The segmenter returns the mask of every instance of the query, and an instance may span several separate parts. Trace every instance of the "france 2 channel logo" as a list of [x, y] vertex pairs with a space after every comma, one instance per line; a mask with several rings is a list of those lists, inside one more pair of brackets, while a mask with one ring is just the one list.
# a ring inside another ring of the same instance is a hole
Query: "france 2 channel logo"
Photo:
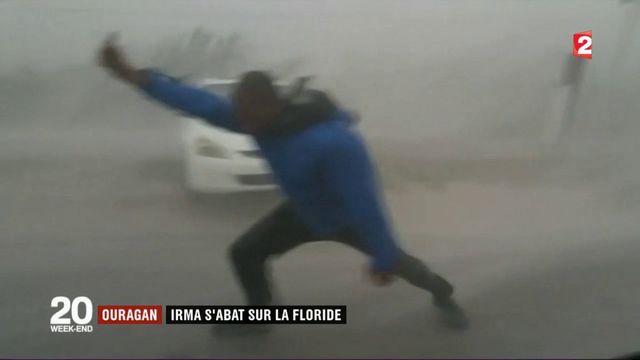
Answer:
[[573, 54], [575, 57], [587, 59], [592, 60], [592, 31], [590, 30], [588, 31], [579, 32], [573, 34]]
[[51, 301], [51, 308], [61, 308], [53, 314], [50, 319], [50, 324], [51, 332], [58, 333], [89, 333], [93, 332], [93, 326], [89, 325], [93, 316], [93, 305], [91, 300], [85, 296], [79, 296], [71, 300], [67, 297], [63, 296], [56, 296]]

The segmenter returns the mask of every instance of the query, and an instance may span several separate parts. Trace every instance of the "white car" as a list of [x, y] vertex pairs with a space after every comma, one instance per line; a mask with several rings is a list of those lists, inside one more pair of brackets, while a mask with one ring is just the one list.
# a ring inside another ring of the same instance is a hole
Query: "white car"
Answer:
[[[255, 190], [266, 190], [274, 188], [275, 184], [268, 166], [262, 157], [256, 145], [250, 137], [210, 125], [200, 119], [184, 117], [183, 131], [185, 150], [185, 176], [187, 189], [195, 192], [222, 193]], [[218, 95], [228, 97], [237, 81], [233, 80], [208, 79], [198, 83], [201, 87], [211, 91]], [[280, 90], [288, 85], [279, 83], [277, 85]]]
[[[267, 190], [272, 189], [276, 186], [270, 170], [255, 143], [249, 136], [232, 132], [221, 128], [215, 127], [198, 118], [184, 117], [183, 134], [185, 150], [185, 172], [186, 186], [190, 191], [208, 193], [224, 193], [255, 190]], [[199, 86], [220, 96], [229, 97], [238, 80], [207, 79], [200, 82]], [[299, 77], [295, 82], [276, 82], [276, 88], [284, 96], [299, 92], [312, 77]], [[354, 111], [348, 110], [355, 122], [359, 122], [359, 114]]]

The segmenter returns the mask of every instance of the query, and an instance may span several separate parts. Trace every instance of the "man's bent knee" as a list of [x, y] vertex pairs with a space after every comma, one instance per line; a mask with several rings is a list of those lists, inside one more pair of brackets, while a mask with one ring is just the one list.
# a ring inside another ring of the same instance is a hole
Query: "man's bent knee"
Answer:
[[252, 246], [252, 242], [249, 237], [243, 236], [236, 241], [229, 247], [228, 251], [228, 255], [231, 260], [234, 264], [241, 264], [249, 262], [258, 262], [263, 261], [264, 257], [261, 253], [260, 249]]
[[228, 256], [231, 261], [235, 264], [240, 264], [246, 261], [249, 257], [250, 249], [240, 241], [235, 241], [228, 249]]

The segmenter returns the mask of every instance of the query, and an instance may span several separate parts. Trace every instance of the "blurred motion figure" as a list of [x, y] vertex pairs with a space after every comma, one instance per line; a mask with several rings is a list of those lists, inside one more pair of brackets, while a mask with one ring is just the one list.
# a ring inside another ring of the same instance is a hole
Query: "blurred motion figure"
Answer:
[[[340, 108], [323, 92], [306, 89], [302, 86], [285, 98], [279, 95], [268, 73], [252, 70], [243, 75], [230, 101], [205, 90], [190, 86], [154, 70], [140, 70], [132, 67], [112, 37], [106, 40], [99, 53], [100, 64], [118, 78], [136, 87], [153, 99], [170, 107], [203, 119], [213, 125], [253, 136], [270, 167], [287, 200], [248, 230], [230, 248], [229, 254], [236, 275], [243, 289], [249, 305], [270, 305], [273, 300], [268, 278], [267, 260], [308, 242], [331, 240], [346, 244], [371, 256], [370, 276], [376, 285], [387, 285], [398, 275], [413, 285], [430, 292], [447, 325], [457, 328], [467, 328], [469, 319], [453, 298], [453, 286], [445, 279], [432, 271], [421, 261], [403, 251], [396, 243], [376, 180], [374, 168], [363, 140], [352, 127], [353, 119], [347, 112]], [[218, 335], [241, 335], [266, 331], [268, 327], [229, 325], [215, 327]]]

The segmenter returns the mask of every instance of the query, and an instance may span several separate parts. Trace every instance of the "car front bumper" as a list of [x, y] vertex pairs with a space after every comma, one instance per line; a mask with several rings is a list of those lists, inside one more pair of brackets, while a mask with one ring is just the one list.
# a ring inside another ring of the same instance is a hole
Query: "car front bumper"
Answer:
[[199, 156], [192, 154], [186, 162], [186, 182], [189, 189], [196, 192], [219, 193], [265, 190], [274, 189], [276, 185], [270, 171], [263, 160], [255, 159], [222, 159]]

